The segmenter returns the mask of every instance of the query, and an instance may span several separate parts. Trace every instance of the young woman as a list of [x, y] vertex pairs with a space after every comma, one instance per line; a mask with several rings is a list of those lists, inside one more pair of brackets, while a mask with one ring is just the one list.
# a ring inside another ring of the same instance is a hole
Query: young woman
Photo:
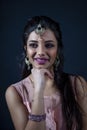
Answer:
[[23, 39], [24, 45], [24, 61], [25, 61], [23, 65], [23, 79], [7, 88], [6, 93], [6, 99], [13, 123], [16, 130], [87, 130], [87, 84], [85, 80], [80, 76], [75, 75], [71, 75], [63, 72], [63, 65], [64, 61], [63, 52], [63, 48], [61, 32], [60, 28], [58, 23], [50, 18], [45, 16], [36, 16], [28, 20], [27, 24], [24, 29]]

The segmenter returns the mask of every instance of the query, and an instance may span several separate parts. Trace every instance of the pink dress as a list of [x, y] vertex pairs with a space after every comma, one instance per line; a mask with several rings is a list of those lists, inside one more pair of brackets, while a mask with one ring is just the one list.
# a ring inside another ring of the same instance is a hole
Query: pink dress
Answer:
[[[46, 130], [66, 130], [66, 128], [62, 113], [62, 108], [61, 108], [62, 106], [60, 98], [60, 94], [57, 92], [51, 96], [44, 96], [45, 111], [46, 115]], [[17, 91], [22, 98], [24, 104], [28, 110], [29, 114], [31, 111], [31, 107], [33, 106], [31, 106], [33, 98], [33, 85], [30, 79], [28, 78], [30, 77], [28, 77], [24, 79], [19, 82], [16, 83], [12, 85], [12, 86], [16, 88]]]

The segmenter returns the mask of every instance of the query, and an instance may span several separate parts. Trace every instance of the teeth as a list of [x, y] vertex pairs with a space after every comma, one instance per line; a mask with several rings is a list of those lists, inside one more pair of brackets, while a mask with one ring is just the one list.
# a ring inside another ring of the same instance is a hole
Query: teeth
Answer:
[[47, 60], [45, 59], [36, 59], [39, 60]]
[[37, 61], [46, 61], [46, 59], [37, 59]]

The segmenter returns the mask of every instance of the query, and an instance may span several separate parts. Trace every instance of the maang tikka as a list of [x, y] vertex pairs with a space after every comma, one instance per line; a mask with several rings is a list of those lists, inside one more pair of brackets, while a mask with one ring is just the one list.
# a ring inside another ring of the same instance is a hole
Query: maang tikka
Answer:
[[38, 25], [35, 30], [36, 34], [41, 35], [43, 35], [46, 30], [46, 28], [41, 26], [41, 24], [38, 24]]

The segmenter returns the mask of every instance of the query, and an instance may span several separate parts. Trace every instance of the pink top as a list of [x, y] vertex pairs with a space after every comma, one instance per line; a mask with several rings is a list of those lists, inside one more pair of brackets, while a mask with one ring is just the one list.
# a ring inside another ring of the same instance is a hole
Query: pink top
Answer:
[[[60, 107], [62, 107], [60, 95], [57, 91], [56, 93], [51, 96], [44, 96], [45, 111], [46, 115], [46, 130], [66, 130], [65, 124], [62, 113], [62, 108]], [[15, 87], [19, 94], [22, 98], [24, 104], [28, 110], [29, 114], [31, 111], [31, 107], [33, 106], [31, 106], [33, 98], [33, 85], [30, 79], [28, 78], [30, 77], [28, 77], [24, 79], [19, 82], [16, 83], [11, 86], [14, 86]]]

